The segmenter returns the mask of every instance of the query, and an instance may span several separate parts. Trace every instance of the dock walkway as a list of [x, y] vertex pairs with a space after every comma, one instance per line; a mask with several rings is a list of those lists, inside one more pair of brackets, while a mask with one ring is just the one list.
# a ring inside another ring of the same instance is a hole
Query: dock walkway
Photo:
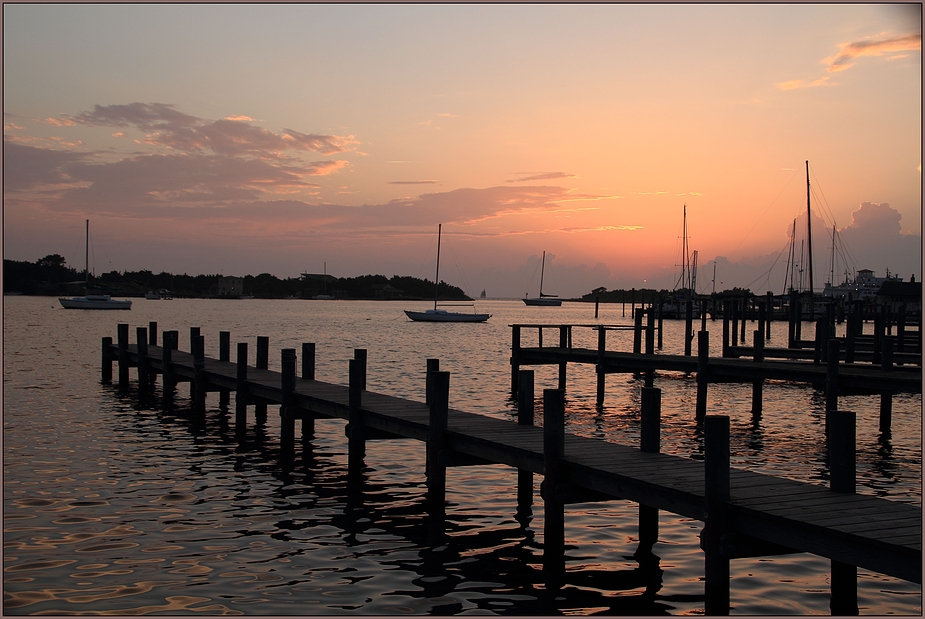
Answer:
[[[428, 486], [441, 496], [439, 467], [451, 466], [501, 463], [526, 472], [546, 475], [543, 497], [547, 514], [545, 554], [563, 554], [551, 546], [551, 540], [564, 540], [562, 533], [549, 528], [564, 520], [563, 506], [570, 502], [623, 499], [706, 522], [704, 537], [708, 613], [722, 613], [724, 603], [728, 611], [728, 560], [733, 558], [804, 551], [833, 560], [833, 600], [836, 586], [836, 568], [856, 566], [921, 584], [921, 509], [908, 504], [854, 493], [854, 413], [844, 413], [849, 439], [832, 429], [830, 439], [850, 443], [845, 463], [832, 464], [833, 487], [838, 474], [841, 491], [728, 467], [728, 417], [707, 415], [705, 462], [604, 441], [564, 433], [564, 400], [561, 389], [544, 391], [546, 427], [534, 427], [531, 419], [519, 423], [447, 408], [449, 373], [432, 372], [427, 381], [444, 375], [429, 394], [430, 404], [365, 391], [365, 352], [352, 362], [349, 386], [313, 380], [313, 362], [303, 359], [303, 377], [295, 377], [295, 350], [282, 350], [282, 372], [268, 370], [258, 348], [258, 367], [247, 366], [246, 344], [238, 344], [239, 362], [228, 361], [228, 334], [222, 332], [224, 360], [205, 358], [197, 329], [192, 354], [176, 350], [176, 331], [163, 347], [148, 343], [145, 329], [138, 328], [138, 344], [128, 344], [127, 325], [120, 325], [118, 344], [104, 337], [102, 351], [102, 380], [111, 379], [113, 361], [119, 362], [119, 385], [128, 385], [128, 367], [138, 368], [140, 385], [150, 385], [157, 373], [172, 383], [190, 381], [203, 409], [206, 391], [236, 392], [236, 425], [246, 425], [245, 407], [249, 404], [281, 404], [281, 444], [294, 442], [294, 420], [302, 420], [303, 439], [313, 433], [315, 417], [347, 420], [351, 463], [362, 460], [365, 440], [403, 438], [424, 441], [428, 446]], [[696, 371], [697, 358], [657, 355], [660, 368]], [[764, 376], [790, 380], [783, 362], [763, 362]], [[542, 355], [562, 355], [599, 357], [597, 351], [543, 349]], [[622, 367], [626, 353], [606, 353], [608, 368]], [[632, 355], [634, 368], [646, 370], [649, 355]], [[520, 361], [540, 361], [539, 353], [521, 349]], [[532, 371], [529, 383], [521, 383], [532, 410]], [[725, 602], [710, 591], [725, 582]], [[710, 372], [720, 371], [722, 360], [711, 360]], [[725, 420], [725, 438], [717, 429], [717, 421]], [[726, 445], [724, 454], [712, 445]]]

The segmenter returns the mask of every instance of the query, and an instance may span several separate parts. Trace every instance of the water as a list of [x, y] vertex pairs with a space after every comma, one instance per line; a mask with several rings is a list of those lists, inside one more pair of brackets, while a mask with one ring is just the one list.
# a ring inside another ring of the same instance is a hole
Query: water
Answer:
[[[232, 343], [249, 342], [252, 364], [257, 335], [270, 336], [270, 369], [279, 369], [279, 350], [316, 342], [317, 379], [344, 384], [354, 348], [368, 348], [368, 389], [423, 401], [426, 358], [440, 358], [441, 369], [451, 372], [450, 407], [513, 420], [516, 411], [510, 399], [510, 323], [595, 323], [592, 305], [566, 303], [562, 308], [528, 308], [515, 301], [479, 301], [479, 309], [495, 314], [485, 325], [410, 323], [401, 311], [424, 303], [313, 301], [137, 300], [130, 312], [65, 311], [47, 297], [4, 297], [4, 614], [395, 615], [454, 614], [703, 614], [703, 559], [698, 537], [702, 523], [661, 511], [657, 545], [660, 572], [647, 572], [632, 558], [637, 545], [637, 506], [625, 501], [572, 505], [566, 511], [567, 585], [553, 595], [542, 586], [543, 513], [537, 489], [532, 518], [516, 518], [516, 472], [501, 465], [448, 470], [447, 542], [432, 549], [427, 540], [423, 444], [408, 440], [368, 442], [366, 479], [361, 498], [346, 482], [346, 442], [341, 421], [317, 421], [312, 453], [287, 473], [278, 466], [278, 418], [272, 405], [264, 428], [251, 427], [245, 445], [235, 440], [233, 419], [210, 393], [205, 426], [191, 422], [187, 385], [180, 386], [175, 409], [140, 405], [134, 389], [126, 394], [100, 383], [100, 342], [125, 321], [134, 329], [155, 320], [160, 330], [180, 330], [180, 349], [189, 350], [189, 326], [202, 327], [207, 355], [218, 356], [218, 331], [230, 330]], [[821, 484], [827, 483], [822, 430], [824, 395], [810, 387], [778, 383], [765, 387], [763, 419], [753, 422], [749, 385], [710, 385], [709, 410], [731, 415], [733, 465]], [[858, 412], [858, 491], [921, 506], [921, 397], [895, 397], [891, 437], [878, 433], [879, 397], [841, 397], [840, 408]], [[732, 561], [731, 601], [733, 614], [829, 614], [829, 561], [806, 554]], [[594, 368], [570, 366], [566, 406], [569, 431], [637, 445], [641, 381], [628, 374], [608, 375], [605, 407], [596, 410]], [[655, 382], [662, 390], [663, 452], [698, 457], [702, 448], [693, 418], [696, 388], [691, 377], [659, 374]], [[921, 614], [921, 587], [860, 569], [858, 598], [861, 614]], [[540, 424], [542, 389], [557, 387], [556, 367], [535, 367]], [[683, 322], [666, 321], [665, 352], [682, 352]], [[599, 323], [630, 324], [620, 305], [603, 305]], [[574, 345], [596, 347], [596, 331], [575, 329]], [[631, 350], [631, 334], [611, 332], [610, 349]], [[771, 346], [785, 346], [786, 326], [774, 322]], [[714, 354], [719, 354], [719, 322], [711, 324]], [[549, 329], [543, 338], [553, 344], [559, 333]], [[524, 331], [525, 346], [536, 332]]]

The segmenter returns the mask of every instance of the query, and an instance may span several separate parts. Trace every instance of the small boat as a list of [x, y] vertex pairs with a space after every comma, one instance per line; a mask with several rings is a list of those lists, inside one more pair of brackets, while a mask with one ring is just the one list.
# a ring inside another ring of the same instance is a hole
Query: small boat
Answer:
[[437, 294], [439, 283], [439, 272], [440, 242], [442, 230], [442, 223], [438, 227], [437, 265], [436, 263], [434, 308], [423, 311], [404, 310], [405, 314], [413, 321], [432, 322], [485, 322], [490, 318], [491, 314], [483, 313], [475, 313], [473, 308], [473, 312], [469, 313], [450, 311], [443, 309], [438, 309]]
[[145, 298], [149, 300], [172, 300], [172, 297], [170, 291], [165, 289], [160, 289], [156, 291], [147, 291], [145, 294]]
[[85, 295], [81, 297], [63, 298], [58, 299], [63, 308], [68, 309], [122, 309], [127, 310], [131, 309], [132, 300], [119, 300], [113, 299], [107, 294], [89, 294], [89, 220], [86, 220], [86, 241], [85, 264]]
[[562, 302], [557, 296], [543, 293], [543, 284], [545, 265], [545, 250], [543, 254], [540, 285], [540, 293], [539, 297], [530, 299], [526, 295], [523, 301], [528, 306], [561, 306]]

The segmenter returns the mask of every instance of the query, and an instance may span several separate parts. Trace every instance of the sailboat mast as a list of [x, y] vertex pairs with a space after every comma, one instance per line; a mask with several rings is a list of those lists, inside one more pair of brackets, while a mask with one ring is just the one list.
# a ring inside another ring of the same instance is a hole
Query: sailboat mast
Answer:
[[435, 293], [434, 310], [438, 309], [437, 308], [438, 291], [439, 279], [439, 272], [440, 250], [442, 228], [442, 224], [438, 224], [438, 239], [437, 258], [436, 263], [435, 286]]
[[809, 291], [811, 296], [814, 292], [813, 273], [813, 260], [811, 236], [811, 219], [810, 196], [810, 182], [808, 160], [806, 160], [807, 201], [807, 249], [809, 265]]
[[544, 250], [542, 259], [541, 270], [541, 278], [539, 292], [539, 296], [543, 298], [543, 289], [542, 289], [544, 277], [545, 261], [545, 252]]
[[834, 275], [835, 269], [836, 247], [835, 249], [836, 237], [836, 224], [833, 223], [832, 249], [830, 281], [831, 285], [835, 285]]
[[86, 220], [86, 232], [85, 255], [85, 288], [88, 292], [89, 286], [89, 220]]

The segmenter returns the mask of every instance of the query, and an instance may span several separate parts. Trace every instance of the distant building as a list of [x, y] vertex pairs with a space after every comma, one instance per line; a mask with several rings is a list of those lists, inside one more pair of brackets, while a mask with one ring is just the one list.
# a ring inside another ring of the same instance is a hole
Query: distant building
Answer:
[[387, 283], [385, 284], [373, 284], [371, 288], [377, 298], [401, 298], [405, 291], [393, 287]]
[[243, 294], [244, 290], [244, 279], [240, 277], [225, 276], [220, 279], [218, 285], [218, 292], [219, 296], [237, 297]]

